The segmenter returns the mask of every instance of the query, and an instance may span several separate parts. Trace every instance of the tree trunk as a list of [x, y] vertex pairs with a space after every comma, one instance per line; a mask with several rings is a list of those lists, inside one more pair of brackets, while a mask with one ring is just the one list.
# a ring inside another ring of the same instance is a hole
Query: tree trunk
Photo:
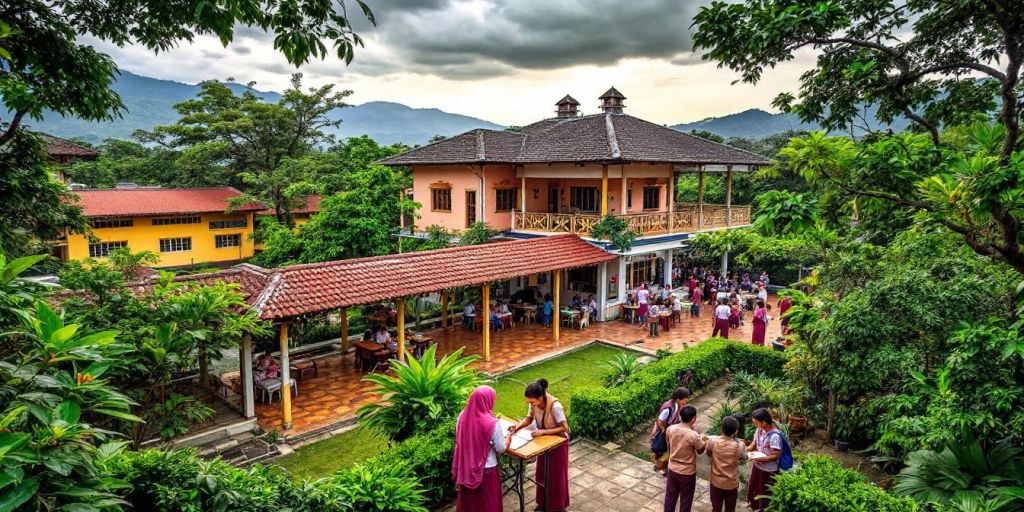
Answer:
[[208, 370], [208, 365], [207, 348], [205, 343], [200, 343], [198, 347], [199, 378], [200, 380], [200, 389], [204, 391], [209, 391]]
[[836, 399], [834, 391], [829, 391], [827, 416], [826, 435], [828, 440], [833, 440], [833, 433], [835, 416], [836, 406]]

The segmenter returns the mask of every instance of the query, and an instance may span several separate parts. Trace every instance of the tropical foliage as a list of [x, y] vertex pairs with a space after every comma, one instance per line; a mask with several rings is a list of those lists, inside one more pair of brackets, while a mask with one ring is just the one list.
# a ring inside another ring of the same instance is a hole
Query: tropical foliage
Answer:
[[590, 236], [599, 240], [608, 240], [619, 252], [628, 252], [639, 233], [629, 227], [625, 220], [620, 217], [612, 215], [607, 215], [590, 230]]

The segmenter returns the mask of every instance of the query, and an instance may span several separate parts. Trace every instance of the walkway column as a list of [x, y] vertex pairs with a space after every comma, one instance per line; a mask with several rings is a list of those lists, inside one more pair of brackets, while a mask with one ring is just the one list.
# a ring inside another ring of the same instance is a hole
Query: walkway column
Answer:
[[522, 174], [520, 192], [520, 219], [518, 229], [525, 229], [525, 218], [527, 198], [526, 177], [525, 169], [521, 169]]
[[628, 201], [628, 193], [626, 173], [624, 168], [620, 166], [621, 183], [620, 202], [620, 214], [624, 215], [628, 213], [627, 209]]
[[601, 208], [600, 210], [602, 218], [608, 214], [608, 165], [604, 164], [602, 171], [601, 198]]
[[348, 353], [349, 349], [349, 339], [348, 320], [347, 307], [345, 308], [341, 308], [340, 312], [341, 328], [341, 339], [342, 351], [343, 355]]
[[405, 297], [397, 298], [397, 332], [398, 354], [398, 360], [404, 362], [406, 359], [405, 334]]
[[604, 262], [599, 265], [598, 272], [598, 289], [598, 302], [597, 321], [605, 321], [607, 305], [608, 289], [608, 262]]
[[626, 285], [627, 269], [626, 256], [619, 256], [617, 261], [618, 265], [618, 300], [622, 302], [626, 302]]
[[721, 259], [721, 271], [723, 274], [727, 274], [728, 270], [728, 259], [729, 255], [728, 252], [726, 252], [722, 254]]
[[733, 174], [732, 165], [727, 166], [726, 185], [725, 199], [726, 215], [725, 223], [727, 227], [731, 225], [731, 198]]
[[663, 260], [663, 267], [664, 281], [663, 285], [672, 283], [673, 261], [673, 249], [668, 249], [664, 251]]
[[285, 322], [280, 325], [279, 341], [282, 383], [281, 391], [283, 416], [283, 429], [287, 430], [291, 429], [292, 420], [291, 399], [291, 386], [289, 352], [289, 342], [288, 338], [289, 324]]
[[447, 290], [442, 290], [441, 295], [441, 328], [447, 328], [448, 308], [448, 297]]
[[698, 174], [698, 188], [697, 211], [698, 218], [697, 225], [698, 229], [702, 229], [704, 221], [703, 212], [704, 184], [704, 172], [700, 171]]
[[487, 282], [482, 285], [482, 302], [481, 309], [476, 313], [483, 316], [482, 330], [483, 328], [482, 346], [483, 355], [485, 361], [490, 361], [490, 331], [491, 327], [490, 322], [490, 283]]
[[254, 392], [253, 365], [253, 353], [251, 333], [244, 331], [242, 339], [242, 344], [240, 350], [240, 373], [242, 397], [242, 403], [243, 415], [247, 418], [255, 417]]
[[673, 233], [674, 229], [674, 214], [675, 192], [675, 186], [676, 176], [674, 168], [670, 170], [667, 190], [668, 200], [668, 233]]
[[553, 271], [553, 311], [552, 315], [553, 321], [553, 337], [555, 342], [558, 343], [560, 339], [560, 335], [559, 331], [560, 325], [560, 285], [561, 287], [560, 271]]

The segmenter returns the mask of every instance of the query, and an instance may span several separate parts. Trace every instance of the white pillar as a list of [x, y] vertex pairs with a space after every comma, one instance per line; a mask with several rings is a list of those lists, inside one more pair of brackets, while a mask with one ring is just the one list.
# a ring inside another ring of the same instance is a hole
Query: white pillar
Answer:
[[598, 304], [597, 321], [605, 321], [607, 304], [608, 288], [608, 262], [603, 262], [598, 267], [598, 288], [598, 296], [597, 300]]
[[240, 351], [240, 372], [242, 399], [242, 407], [243, 413], [246, 418], [255, 417], [254, 392], [253, 367], [253, 355], [251, 334], [247, 331], [243, 333], [242, 344]]
[[626, 260], [626, 256], [619, 256], [618, 261], [618, 273], [619, 277], [618, 282], [618, 300], [624, 302], [626, 299], [626, 273], [627, 267]]
[[721, 273], [723, 274], [727, 274], [728, 270], [728, 256], [729, 258], [728, 252], [726, 252], [722, 254], [721, 259]]
[[668, 284], [670, 285], [672, 281], [673, 263], [673, 249], [666, 249], [663, 254], [663, 272], [664, 276], [662, 285]]

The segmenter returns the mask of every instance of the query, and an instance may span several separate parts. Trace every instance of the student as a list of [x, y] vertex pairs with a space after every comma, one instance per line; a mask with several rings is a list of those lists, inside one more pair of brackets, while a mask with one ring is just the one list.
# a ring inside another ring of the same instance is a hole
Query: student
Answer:
[[649, 306], [650, 292], [644, 283], [641, 283], [640, 287], [636, 293], [638, 304], [639, 305], [637, 313], [641, 323], [647, 319]]
[[554, 306], [552, 300], [551, 294], [545, 294], [544, 298], [544, 302], [542, 312], [542, 322], [545, 327], [551, 325]]
[[788, 334], [788, 327], [789, 319], [786, 315], [786, 312], [792, 307], [792, 303], [791, 299], [788, 295], [779, 300], [778, 305], [779, 315], [781, 319], [782, 334], [784, 335]]
[[[549, 512], [558, 512], [566, 510], [569, 505], [569, 482], [568, 471], [569, 443], [565, 442], [558, 447], [545, 453], [537, 461], [535, 479], [538, 483], [536, 489], [536, 503]], [[528, 413], [524, 420], [511, 428], [512, 433], [531, 424], [537, 429], [532, 432], [532, 437], [547, 436], [558, 436], [569, 437], [569, 431], [563, 406], [558, 399], [547, 392], [548, 382], [543, 378], [527, 386], [524, 394], [529, 406]], [[550, 470], [548, 495], [549, 501], [545, 504], [545, 464]]]
[[761, 512], [768, 510], [769, 502], [768, 498], [758, 496], [770, 496], [770, 489], [779, 470], [779, 460], [783, 452], [784, 439], [781, 432], [774, 423], [770, 413], [767, 409], [762, 408], [754, 411], [751, 415], [751, 421], [757, 427], [754, 438], [747, 448], [748, 451], [758, 451], [765, 454], [765, 458], [755, 459], [748, 482], [746, 500], [752, 511]]
[[697, 282], [695, 278], [694, 274], [691, 273], [687, 282], [688, 293], [688, 297], [693, 300], [695, 290], [698, 289]]
[[707, 440], [706, 453], [711, 458], [710, 498], [713, 512], [735, 512], [738, 495], [739, 481], [739, 464], [746, 459], [746, 448], [741, 440], [735, 438], [740, 424], [734, 416], [725, 416], [722, 421], [720, 437]]
[[765, 342], [766, 326], [768, 317], [764, 301], [757, 299], [757, 308], [755, 311], [753, 318], [752, 344], [764, 346]]
[[697, 456], [704, 452], [706, 444], [703, 438], [692, 427], [696, 420], [697, 412], [695, 407], [688, 405], [679, 410], [680, 422], [666, 429], [666, 438], [668, 446], [668, 478], [664, 508], [664, 512], [674, 512], [678, 503], [678, 512], [691, 512], [696, 484]]
[[759, 283], [758, 287], [757, 298], [767, 303], [768, 295], [767, 289], [765, 283]]
[[598, 310], [598, 305], [593, 293], [588, 296], [587, 308], [591, 316], [592, 317], [596, 318]]
[[391, 346], [393, 341], [391, 336], [385, 325], [380, 325], [377, 332], [375, 336], [375, 342], [379, 344], [384, 346], [389, 349], [397, 349], [397, 343], [394, 343], [394, 347]]
[[652, 428], [651, 437], [651, 449], [653, 456], [653, 462], [654, 470], [667, 474], [665, 455], [667, 451], [667, 445], [664, 440], [664, 431], [670, 426], [679, 422], [679, 414], [682, 407], [686, 406], [691, 396], [691, 392], [686, 387], [678, 387], [673, 392], [669, 400], [662, 404], [657, 420]]
[[504, 325], [501, 320], [498, 314], [498, 309], [496, 305], [495, 307], [490, 310], [489, 314], [490, 326], [492, 330], [499, 330], [503, 329]]
[[712, 318], [713, 324], [712, 338], [720, 334], [724, 338], [728, 338], [729, 332], [729, 323], [732, 310], [726, 303], [724, 298], [718, 301], [718, 306], [714, 309]]
[[681, 316], [682, 308], [681, 300], [677, 297], [673, 296], [671, 302], [672, 318], [674, 322], [680, 322], [682, 318]]
[[693, 290], [690, 297], [692, 302], [691, 309], [690, 308], [691, 317], [700, 317], [701, 308], [701, 304], [703, 299], [703, 293], [699, 287]]
[[658, 304], [651, 304], [648, 310], [647, 323], [649, 327], [649, 335], [655, 337], [659, 335], [660, 321], [660, 310]]
[[488, 386], [479, 386], [471, 393], [467, 405], [458, 417], [452, 472], [457, 488], [456, 512], [501, 512], [503, 495], [497, 455], [505, 452], [510, 440], [511, 434], [502, 432], [499, 424], [492, 411], [497, 398], [495, 390]]
[[475, 307], [472, 302], [468, 302], [464, 307], [463, 316], [463, 320], [464, 326], [468, 329], [474, 329], [475, 315]]

